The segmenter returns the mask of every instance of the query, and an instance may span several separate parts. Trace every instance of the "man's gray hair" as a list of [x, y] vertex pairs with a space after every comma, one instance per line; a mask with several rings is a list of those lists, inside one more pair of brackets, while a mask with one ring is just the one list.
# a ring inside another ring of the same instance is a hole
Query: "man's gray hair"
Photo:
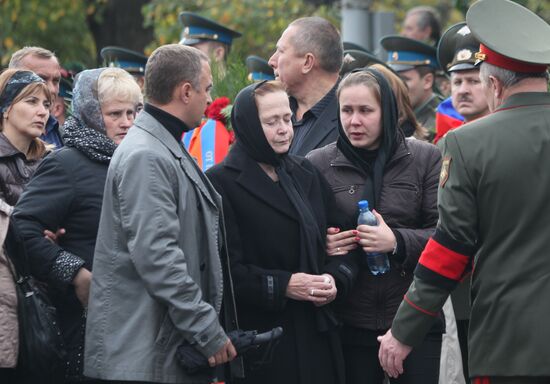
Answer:
[[307, 53], [312, 53], [318, 61], [321, 68], [330, 73], [338, 73], [342, 65], [343, 57], [343, 46], [339, 32], [330, 22], [320, 17], [306, 17], [295, 20], [288, 27], [295, 27], [299, 30], [293, 37], [291, 43], [297, 54], [304, 55]]
[[53, 52], [44, 48], [32, 46], [27, 46], [13, 53], [10, 60], [8, 67], [11, 68], [21, 68], [21, 63], [26, 56], [32, 56], [44, 59], [57, 58]]
[[489, 77], [492, 76], [498, 79], [502, 82], [504, 88], [508, 88], [527, 78], [544, 78], [548, 81], [548, 72], [532, 73], [526, 73], [516, 72], [490, 64], [486, 62], [482, 62], [479, 75], [480, 79], [483, 84], [488, 84]]
[[202, 61], [208, 62], [208, 57], [204, 53], [197, 49], [192, 47], [178, 44], [170, 44], [159, 47], [152, 53], [147, 62], [145, 70], [145, 96], [147, 100], [162, 105], [166, 105], [172, 100], [172, 96], [175, 88], [183, 82], [189, 82], [197, 90], [200, 86], [200, 77], [202, 69]]

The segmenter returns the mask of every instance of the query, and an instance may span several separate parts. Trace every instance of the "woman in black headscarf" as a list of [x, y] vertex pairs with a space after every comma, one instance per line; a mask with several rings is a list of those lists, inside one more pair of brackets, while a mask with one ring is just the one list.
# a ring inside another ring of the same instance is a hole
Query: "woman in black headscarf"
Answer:
[[253, 354], [245, 355], [246, 383], [285, 383], [290, 384], [341, 383], [343, 379], [341, 348], [335, 328], [337, 323], [328, 304], [335, 298], [337, 290], [333, 275], [325, 273], [325, 237], [327, 225], [327, 210], [333, 205], [332, 194], [327, 184], [307, 160], [287, 154], [293, 135], [288, 97], [280, 83], [269, 81], [251, 85], [241, 91], [234, 102], [231, 120], [238, 140], [225, 160], [212, 168], [206, 173], [222, 197], [227, 237], [240, 328], [266, 331], [282, 325], [284, 334], [274, 353], [267, 358], [262, 349]]
[[[398, 307], [412, 280], [412, 275], [421, 252], [430, 235], [434, 232], [438, 217], [436, 202], [441, 157], [437, 147], [419, 140], [406, 138], [398, 126], [398, 113], [396, 100], [388, 82], [380, 72], [374, 69], [364, 69], [350, 74], [340, 82], [337, 92], [339, 107], [339, 137], [337, 142], [311, 152], [307, 157], [323, 175], [331, 186], [335, 196], [338, 209], [344, 223], [341, 229], [329, 228], [327, 239], [327, 250], [356, 276], [351, 293], [337, 304], [335, 311], [344, 325], [341, 332], [346, 368], [346, 383], [366, 383], [381, 384], [385, 377], [378, 360], [378, 337], [389, 329]], [[422, 346], [416, 349], [405, 362], [405, 374], [390, 382], [433, 384], [438, 382], [442, 332], [445, 326], [439, 318]], [[391, 268], [385, 274], [373, 275], [367, 265], [365, 252], [387, 254]], [[378, 221], [378, 226], [357, 225], [359, 200], [367, 200]]]

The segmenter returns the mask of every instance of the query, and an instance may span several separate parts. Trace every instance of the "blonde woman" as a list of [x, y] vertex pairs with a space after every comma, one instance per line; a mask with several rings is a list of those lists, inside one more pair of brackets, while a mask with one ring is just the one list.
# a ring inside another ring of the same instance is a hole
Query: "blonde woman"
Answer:
[[[67, 352], [65, 383], [83, 380], [82, 374], [85, 326], [85, 309], [87, 305], [93, 258], [107, 171], [112, 156], [117, 146], [124, 138], [133, 123], [137, 106], [142, 100], [140, 88], [131, 75], [119, 68], [101, 68], [81, 72], [76, 80], [72, 105], [73, 115], [68, 117], [64, 125], [65, 147], [53, 153], [45, 159], [30, 182], [26, 191], [15, 208], [14, 216], [25, 240], [31, 271], [38, 279], [48, 283], [50, 297], [57, 310]], [[65, 230], [65, 234], [57, 239], [57, 244], [43, 237], [45, 229], [54, 233], [61, 228]]]

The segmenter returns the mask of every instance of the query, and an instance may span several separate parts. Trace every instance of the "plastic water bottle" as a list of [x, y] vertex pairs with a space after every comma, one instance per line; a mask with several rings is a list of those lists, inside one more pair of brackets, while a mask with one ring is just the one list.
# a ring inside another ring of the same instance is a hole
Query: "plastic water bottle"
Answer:
[[[388, 257], [386, 253], [366, 253], [366, 257], [368, 266], [370, 270], [373, 275], [381, 275], [387, 273], [390, 269], [390, 265]], [[376, 226], [379, 224], [376, 218], [373, 213], [369, 209], [369, 205], [367, 200], [362, 200], [358, 202], [359, 214], [357, 224], [359, 225], [365, 225]]]

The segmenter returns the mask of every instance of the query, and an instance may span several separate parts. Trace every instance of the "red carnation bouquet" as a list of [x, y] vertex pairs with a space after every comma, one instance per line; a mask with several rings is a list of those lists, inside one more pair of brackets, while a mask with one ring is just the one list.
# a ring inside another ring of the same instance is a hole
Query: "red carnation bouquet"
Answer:
[[230, 143], [233, 143], [235, 139], [233, 130], [232, 129], [230, 121], [230, 118], [232, 106], [230, 99], [224, 96], [215, 99], [210, 105], [208, 105], [205, 111], [205, 115], [207, 118], [219, 121], [225, 126], [230, 135]]
[[227, 97], [219, 97], [214, 100], [210, 105], [208, 105], [205, 111], [205, 117], [215, 120], [220, 121], [225, 125], [227, 124], [227, 116], [222, 112], [230, 103], [230, 99]]

